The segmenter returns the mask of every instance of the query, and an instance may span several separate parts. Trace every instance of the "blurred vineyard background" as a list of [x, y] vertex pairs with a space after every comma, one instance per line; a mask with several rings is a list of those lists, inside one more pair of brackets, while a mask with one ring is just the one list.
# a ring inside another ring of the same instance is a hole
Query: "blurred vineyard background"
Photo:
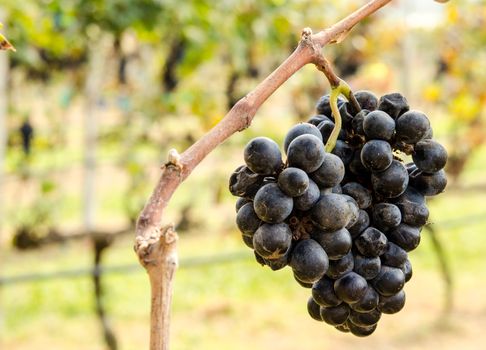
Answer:
[[[216, 2], [205, 0], [59, 0], [25, 1], [4, 0], [0, 5], [0, 20], [17, 53], [0, 53], [0, 349], [143, 349], [148, 345], [149, 285], [143, 269], [138, 266], [132, 248], [134, 220], [152, 189], [169, 148], [185, 149], [222, 118], [226, 111], [270, 72], [296, 47], [301, 29], [307, 25], [316, 31], [333, 23], [365, 2], [356, 0], [227, 0]], [[305, 67], [264, 104], [251, 128], [234, 136], [206, 159], [174, 196], [165, 220], [176, 222], [180, 236], [181, 268], [176, 277], [172, 337], [172, 349], [330, 349], [341, 346], [359, 349], [481, 349], [486, 341], [486, 262], [482, 251], [486, 244], [486, 150], [484, 143], [486, 136], [486, 1], [463, 0], [442, 6], [432, 1], [398, 1], [356, 27], [343, 43], [325, 48], [339, 73], [356, 90], [365, 89], [380, 93], [403, 91], [415, 109], [427, 111], [439, 141], [447, 146], [451, 158], [448, 165], [449, 186], [445, 194], [431, 201], [431, 227], [423, 233], [421, 248], [411, 254], [415, 276], [406, 288], [408, 303], [399, 315], [387, 316], [370, 339], [357, 339], [309, 319], [305, 307], [309, 292], [296, 285], [288, 269], [275, 273], [254, 263], [251, 251], [245, 248], [234, 223], [234, 200], [227, 191], [227, 177], [242, 161], [242, 147], [252, 137], [264, 134], [281, 142], [288, 127], [313, 115], [315, 101], [329, 89], [326, 80], [313, 66]]]

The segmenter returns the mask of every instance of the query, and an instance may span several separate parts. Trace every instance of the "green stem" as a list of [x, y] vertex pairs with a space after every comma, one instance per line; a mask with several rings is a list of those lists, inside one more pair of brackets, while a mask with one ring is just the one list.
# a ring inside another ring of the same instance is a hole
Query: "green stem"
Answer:
[[342, 118], [337, 104], [339, 95], [342, 94], [353, 104], [358, 111], [362, 110], [361, 109], [353, 94], [351, 89], [347, 83], [344, 80], [340, 79], [338, 84], [334, 86], [331, 86], [330, 103], [331, 110], [335, 125], [333, 130], [326, 143], [325, 148], [326, 152], [330, 153], [334, 148], [336, 144], [338, 137], [342, 127]]
[[342, 126], [342, 121], [338, 106], [337, 104], [338, 98], [341, 93], [341, 82], [339, 85], [331, 88], [330, 101], [330, 105], [335, 125], [333, 130], [326, 143], [325, 148], [326, 152], [330, 153], [334, 149], [339, 134]]
[[333, 130], [326, 143], [325, 148], [326, 152], [330, 153], [334, 148], [339, 135], [340, 131], [342, 127], [342, 120], [340, 112], [337, 104], [339, 95], [342, 93], [345, 95], [350, 91], [349, 87], [343, 80], [339, 80], [339, 85], [331, 87], [330, 101], [330, 105], [335, 125]]

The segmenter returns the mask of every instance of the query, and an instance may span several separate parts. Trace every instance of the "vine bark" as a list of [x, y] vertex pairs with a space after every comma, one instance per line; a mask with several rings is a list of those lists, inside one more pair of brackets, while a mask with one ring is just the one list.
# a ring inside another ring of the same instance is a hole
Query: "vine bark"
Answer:
[[341, 42], [355, 25], [393, 0], [372, 0], [329, 28], [315, 34], [308, 28], [304, 29], [299, 44], [293, 53], [273, 72], [235, 105], [217, 125], [180, 155], [174, 150], [169, 151], [169, 161], [162, 166], [160, 179], [139, 217], [136, 228], [135, 250], [142, 265], [148, 272], [152, 292], [150, 346], [151, 350], [169, 350], [170, 318], [170, 307], [172, 295], [173, 278], [177, 267], [177, 234], [172, 225], [162, 227], [162, 220], [164, 211], [176, 189], [191, 173], [198, 164], [214, 149], [233, 134], [249, 127], [258, 109], [279, 87], [304, 66], [311, 63], [324, 73], [332, 85], [336, 83], [336, 77], [332, 74], [322, 53], [322, 49], [328, 44]]

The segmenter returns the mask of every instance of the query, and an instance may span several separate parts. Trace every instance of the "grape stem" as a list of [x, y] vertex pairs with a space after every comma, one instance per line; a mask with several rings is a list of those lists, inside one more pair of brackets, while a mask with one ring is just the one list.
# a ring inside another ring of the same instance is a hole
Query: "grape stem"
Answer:
[[[136, 227], [135, 250], [141, 264], [147, 271], [150, 280], [152, 297], [151, 314], [150, 350], [169, 350], [170, 307], [172, 294], [173, 279], [177, 265], [177, 235], [172, 226], [162, 228], [163, 214], [172, 196], [178, 187], [208, 154], [232, 135], [249, 127], [256, 113], [262, 104], [281, 86], [292, 76], [307, 64], [321, 65], [324, 61], [322, 50], [328, 44], [341, 42], [355, 25], [391, 2], [393, 0], [371, 0], [348, 16], [326, 29], [315, 34], [309, 29], [303, 29], [299, 44], [295, 50], [281, 65], [244, 97], [236, 103], [223, 119], [201, 138], [180, 155], [172, 152], [167, 163], [162, 167], [160, 178], [138, 219]], [[350, 89], [343, 92], [352, 101]]]
[[325, 146], [326, 152], [331, 152], [334, 148], [342, 126], [342, 118], [337, 103], [339, 95], [343, 94], [352, 105], [355, 111], [358, 112], [362, 110], [352, 91], [348, 84], [337, 76], [333, 70], [329, 61], [322, 55], [315, 61], [316, 68], [322, 72], [323, 72], [329, 82], [331, 87], [330, 104], [333, 117], [335, 121], [335, 126]]
[[337, 86], [331, 86], [330, 105], [335, 125], [332, 132], [327, 141], [325, 147], [326, 152], [330, 153], [334, 148], [336, 144], [342, 125], [342, 120], [340, 112], [337, 104], [338, 98], [341, 93], [344, 81], [340, 81]]
[[[348, 84], [343, 80], [339, 78], [339, 82], [335, 85], [331, 83], [330, 105], [335, 125], [332, 132], [327, 141], [325, 147], [326, 152], [330, 153], [334, 148], [336, 144], [338, 137], [342, 127], [342, 117], [338, 107], [338, 98], [341, 94], [345, 96], [353, 105], [357, 105], [357, 107], [353, 107], [359, 112], [361, 108]], [[354, 99], [355, 103], [352, 102]]]

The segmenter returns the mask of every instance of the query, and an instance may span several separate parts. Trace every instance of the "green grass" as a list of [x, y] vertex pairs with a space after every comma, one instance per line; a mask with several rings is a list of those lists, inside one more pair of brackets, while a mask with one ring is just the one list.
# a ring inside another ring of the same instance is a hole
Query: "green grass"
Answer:
[[[486, 339], [483, 330], [486, 325], [486, 261], [484, 257], [486, 220], [441, 225], [446, 221], [486, 212], [483, 193], [447, 192], [430, 202], [431, 221], [437, 224], [437, 231], [455, 274], [456, 308], [450, 321], [436, 324], [441, 315], [444, 290], [435, 253], [427, 233], [423, 233], [421, 246], [411, 254], [415, 276], [407, 286], [407, 306], [400, 314], [383, 318], [375, 335], [368, 339], [356, 339], [310, 319], [305, 307], [309, 291], [299, 287], [294, 281], [289, 269], [273, 272], [256, 264], [251, 251], [244, 247], [234, 226], [234, 200], [225, 190], [219, 201], [214, 197], [218, 189], [226, 186], [227, 176], [241, 161], [241, 155], [235, 149], [262, 130], [272, 130], [273, 118], [256, 120], [253, 128], [237, 135], [209, 156], [176, 193], [164, 220], [178, 222], [180, 207], [192, 204], [192, 217], [198, 224], [190, 233], [180, 236], [179, 251], [181, 260], [193, 257], [245, 252], [247, 257], [230, 262], [179, 269], [176, 275], [172, 317], [172, 349], [289, 349], [430, 349], [478, 349]], [[6, 286], [0, 289], [0, 349], [32, 349], [104, 349], [102, 338], [94, 311], [93, 286], [89, 277], [42, 281]], [[106, 308], [122, 349], [142, 349], [148, 346], [149, 285], [144, 270], [140, 268], [131, 274], [108, 274], [104, 278]], [[82, 241], [24, 253], [9, 251], [2, 258], [1, 272], [3, 276], [91, 267], [92, 258], [91, 243]], [[104, 223], [119, 222], [122, 217], [123, 190], [100, 186], [97, 219]], [[103, 260], [106, 265], [137, 263], [130, 237], [123, 237], [108, 250]], [[60, 223], [78, 222], [81, 208], [78, 188], [73, 188], [65, 197], [62, 208], [57, 208]], [[485, 173], [486, 148], [481, 148], [470, 161], [462, 182], [466, 184], [481, 183]], [[112, 169], [100, 175], [123, 185], [123, 176]], [[153, 166], [153, 172], [147, 183], [155, 183], [159, 166]], [[282, 139], [283, 125], [271, 135]]]
[[[409, 298], [406, 309], [398, 315], [384, 319], [376, 336], [364, 343], [337, 333], [330, 328], [316, 323], [306, 315], [305, 307], [308, 291], [297, 286], [288, 269], [274, 273], [255, 264], [250, 250], [245, 250], [236, 233], [213, 232], [203, 233], [194, 232], [181, 237], [179, 247], [181, 260], [189, 257], [246, 251], [247, 257], [233, 262], [180, 269], [176, 276], [173, 307], [172, 349], [263, 349], [269, 347], [319, 349], [331, 348], [325, 344], [366, 344], [373, 346], [393, 345], [404, 337], [411, 348], [417, 348], [415, 336], [432, 337], [422, 330], [427, 329], [436, 337], [452, 337], [463, 328], [453, 324], [451, 332], [434, 329], [435, 318], [440, 315], [442, 288], [437, 267], [437, 262], [428, 237], [424, 234], [420, 248], [411, 254], [414, 270], [414, 277], [408, 286]], [[3, 341], [7, 349], [26, 349], [45, 343], [52, 349], [95, 349], [103, 347], [93, 310], [92, 284], [88, 277], [62, 280], [54, 280], [7, 286], [1, 290], [0, 298], [4, 314]], [[110, 274], [104, 278], [106, 306], [123, 349], [146, 348], [149, 304], [149, 289], [145, 272], [141, 269], [131, 274]], [[486, 263], [483, 257], [483, 250], [486, 243], [486, 222], [440, 227], [439, 234], [445, 246], [456, 277], [458, 311], [465, 313], [478, 304], [472, 297], [485, 291]], [[86, 242], [21, 254], [9, 254], [3, 266], [4, 275], [85, 267], [90, 267], [91, 255], [90, 245]], [[439, 222], [481, 212], [482, 194], [461, 195], [451, 193], [431, 202], [432, 221]], [[131, 246], [131, 239], [127, 237], [117, 242], [108, 252], [104, 259], [107, 265], [122, 264], [136, 262]], [[486, 310], [486, 300], [479, 301], [481, 309]], [[318, 328], [323, 330], [319, 336], [313, 334]], [[477, 322], [484, 326], [484, 319], [477, 318]], [[227, 210], [226, 216], [234, 215]]]

